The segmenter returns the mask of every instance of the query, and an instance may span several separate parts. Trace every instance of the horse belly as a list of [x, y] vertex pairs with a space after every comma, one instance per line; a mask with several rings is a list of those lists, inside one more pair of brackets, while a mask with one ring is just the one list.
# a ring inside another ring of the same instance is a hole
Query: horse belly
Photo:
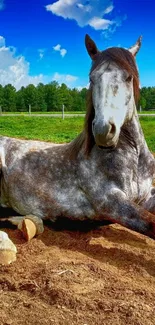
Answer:
[[55, 219], [60, 216], [80, 219], [93, 218], [95, 213], [91, 203], [90, 202], [85, 193], [79, 186], [79, 181], [77, 175], [77, 166], [66, 158], [65, 154], [65, 150], [63, 146], [55, 146], [46, 150], [46, 144], [38, 143], [33, 143], [26, 141], [21, 141], [15, 140], [8, 138], [10, 139], [5, 139], [5, 161], [3, 162], [1, 200], [2, 204], [12, 208], [20, 214], [23, 215], [33, 214], [39, 217]]
[[69, 186], [64, 187], [60, 187], [55, 190], [54, 188], [54, 198], [57, 204], [57, 205], [61, 207], [61, 214], [66, 217], [68, 217], [74, 219], [82, 219], [80, 220], [87, 219], [93, 219], [95, 212], [92, 206], [92, 205], [86, 196], [85, 193], [74, 184], [72, 185], [74, 186], [67, 187]]
[[[74, 219], [80, 219], [93, 218], [94, 214], [94, 211], [89, 201], [83, 192], [79, 189], [77, 184], [75, 184], [75, 181], [70, 179], [69, 183], [63, 184], [62, 179], [58, 178], [55, 180], [51, 181], [47, 178], [35, 179], [30, 175], [26, 175], [21, 171], [16, 172], [16, 169], [12, 172], [2, 179], [1, 196], [1, 205], [13, 208], [16, 211], [20, 214], [23, 215], [33, 214], [43, 219], [49, 218], [55, 220], [57, 217], [62, 216]], [[17, 173], [19, 175], [16, 177]]]

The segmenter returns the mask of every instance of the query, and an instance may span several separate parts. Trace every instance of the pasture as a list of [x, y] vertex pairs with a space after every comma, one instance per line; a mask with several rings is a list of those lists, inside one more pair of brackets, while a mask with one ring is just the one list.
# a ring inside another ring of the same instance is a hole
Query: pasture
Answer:
[[[75, 117], [69, 118], [65, 117], [65, 119], [40, 117], [22, 116], [10, 117], [12, 116], [0, 116], [0, 135], [2, 135], [19, 138], [26, 139], [34, 139], [46, 141], [50, 141], [56, 143], [70, 142], [72, 140], [82, 131], [84, 122], [84, 117]], [[144, 133], [147, 142], [150, 150], [155, 153], [155, 117], [143, 116], [140, 119], [140, 120]]]
[[[61, 223], [54, 225], [45, 224], [45, 232], [27, 243], [22, 237], [21, 232], [17, 229], [4, 229], [17, 247], [17, 261], [9, 266], [0, 266], [0, 290], [1, 294], [0, 305], [2, 324], [22, 325], [40, 325], [45, 324], [50, 325], [55, 324], [66, 325], [70, 324], [75, 325], [134, 325], [153, 325], [155, 317], [154, 301], [155, 297], [155, 241], [145, 236], [116, 224], [97, 228], [93, 224], [89, 226], [82, 221], [82, 223]], [[36, 139], [60, 143], [72, 141], [83, 129], [84, 117], [65, 118], [65, 119], [41, 117], [1, 117], [0, 119], [0, 134], [13, 137], [28, 139]], [[141, 117], [141, 122], [150, 150], [155, 152], [155, 117]]]

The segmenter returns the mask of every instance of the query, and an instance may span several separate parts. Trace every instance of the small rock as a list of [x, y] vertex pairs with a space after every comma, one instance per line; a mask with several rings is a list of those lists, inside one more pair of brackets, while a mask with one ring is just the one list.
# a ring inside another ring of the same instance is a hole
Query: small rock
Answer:
[[0, 264], [4, 265], [8, 265], [13, 262], [16, 261], [16, 257], [17, 249], [13, 242], [11, 241], [6, 233], [2, 231], [0, 231]]

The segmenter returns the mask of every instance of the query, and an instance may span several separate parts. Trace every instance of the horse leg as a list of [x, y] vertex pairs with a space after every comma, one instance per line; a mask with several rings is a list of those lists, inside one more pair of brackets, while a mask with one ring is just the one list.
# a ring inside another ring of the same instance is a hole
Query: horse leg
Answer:
[[[43, 223], [42, 219], [39, 218], [33, 215], [28, 215], [24, 217], [20, 216], [4, 218], [0, 218], [0, 222], [8, 222], [16, 226], [22, 231], [23, 235], [24, 238], [28, 241], [34, 237], [36, 235], [37, 235], [41, 234], [44, 230]], [[9, 264], [15, 261], [16, 259], [17, 248], [8, 236], [6, 232], [2, 231], [0, 231], [0, 264], [8, 265]]]
[[8, 222], [18, 227], [22, 232], [24, 237], [28, 240], [32, 239], [35, 235], [37, 235], [41, 234], [44, 230], [43, 222], [42, 219], [36, 216], [32, 215], [29, 215], [25, 216], [15, 216], [7, 218], [1, 218], [0, 221], [4, 222]]
[[143, 205], [144, 209], [148, 210], [150, 212], [155, 215], [155, 188], [154, 186], [151, 190], [151, 194], [149, 198], [147, 200]]
[[151, 213], [149, 212], [143, 207], [129, 201], [126, 196], [125, 193], [118, 189], [119, 190], [115, 189], [109, 192], [104, 199], [103, 204], [98, 208], [98, 212], [96, 217], [94, 218], [100, 220], [106, 219], [105, 218], [122, 225], [130, 229], [146, 235], [152, 238], [155, 238], [155, 216]]

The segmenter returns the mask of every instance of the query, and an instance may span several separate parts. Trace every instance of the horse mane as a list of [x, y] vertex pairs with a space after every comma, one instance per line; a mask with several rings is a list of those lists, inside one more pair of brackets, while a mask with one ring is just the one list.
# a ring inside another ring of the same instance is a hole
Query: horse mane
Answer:
[[[126, 70], [129, 74], [133, 76], [133, 80], [134, 96], [135, 102], [137, 105], [139, 98], [139, 76], [135, 60], [132, 54], [127, 50], [123, 48], [112, 47], [101, 52], [97, 55], [96, 59], [93, 63], [91, 68], [90, 73], [98, 67], [104, 62], [110, 62], [108, 63], [114, 62], [122, 69]], [[83, 131], [70, 143], [68, 148], [69, 150], [68, 154], [71, 159], [77, 158], [77, 156], [81, 149], [87, 158], [88, 158], [91, 151], [95, 143], [94, 138], [92, 132], [92, 122], [94, 118], [95, 114], [92, 99], [91, 85], [88, 91], [87, 108]]]

